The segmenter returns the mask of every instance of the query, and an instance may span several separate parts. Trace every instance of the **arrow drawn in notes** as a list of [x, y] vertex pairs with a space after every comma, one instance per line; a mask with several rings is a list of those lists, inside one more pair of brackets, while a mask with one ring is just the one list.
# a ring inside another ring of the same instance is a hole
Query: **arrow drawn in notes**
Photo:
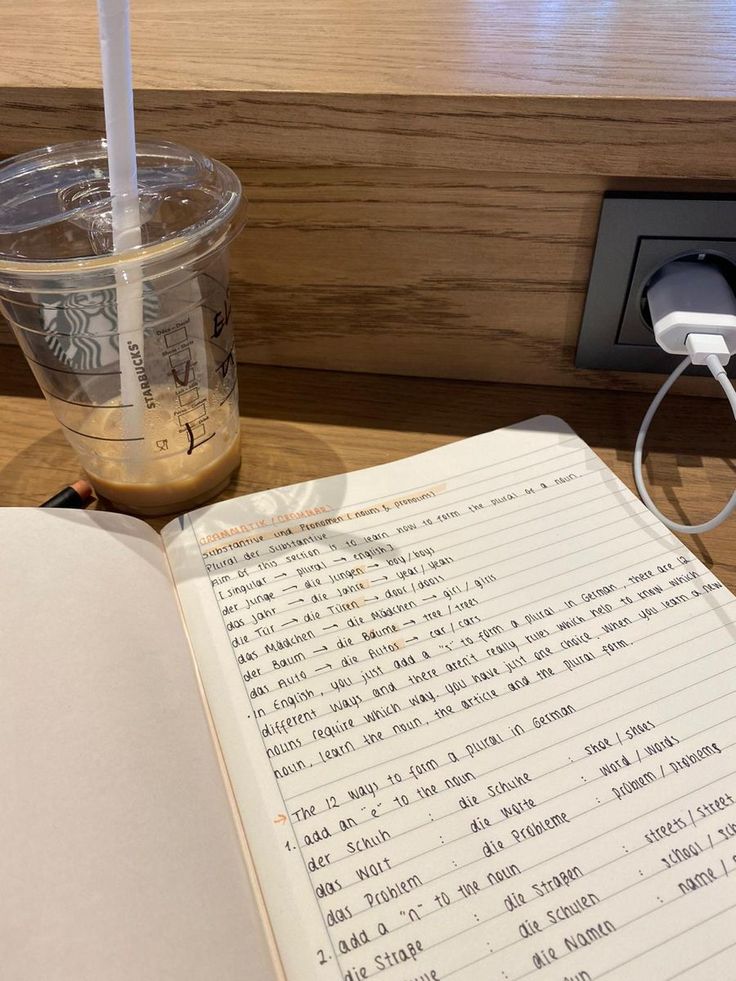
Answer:
[[288, 601], [290, 602], [286, 605], [293, 605], [306, 602], [305, 601], [304, 597], [296, 599], [293, 601]]
[[402, 626], [405, 627], [409, 625], [413, 625], [417, 622], [416, 621], [412, 619], [403, 623]]
[[318, 653], [325, 652], [329, 649], [328, 648], [325, 644], [323, 647], [317, 649], [312, 653]]
[[344, 556], [340, 556], [333, 559], [334, 563], [340, 562], [344, 562], [348, 561], [348, 558]]
[[415, 642], [419, 640], [419, 636], [415, 636], [408, 639], [406, 642], [408, 644]]
[[388, 576], [383, 576], [370, 580], [371, 584], [381, 582], [388, 581]]
[[332, 625], [328, 625], [324, 627], [323, 628], [324, 631], [335, 629], [337, 629], [339, 625], [337, 623]]
[[325, 670], [327, 670], [331, 669], [331, 664], [329, 663], [325, 663], [325, 664], [315, 670], [315, 673]]
[[298, 618], [294, 618], [281, 624], [282, 628], [299, 622]]
[[274, 576], [274, 579], [279, 579], [287, 576], [288, 575], [285, 571], [281, 573]]
[[283, 588], [281, 592], [285, 592], [295, 590], [299, 588], [298, 584], [293, 584], [291, 585]]
[[285, 824], [287, 820], [287, 816], [283, 813], [279, 813], [274, 820], [274, 824]]
[[380, 564], [381, 563], [374, 563], [369, 565], [366, 567], [370, 569], [373, 568], [379, 568]]

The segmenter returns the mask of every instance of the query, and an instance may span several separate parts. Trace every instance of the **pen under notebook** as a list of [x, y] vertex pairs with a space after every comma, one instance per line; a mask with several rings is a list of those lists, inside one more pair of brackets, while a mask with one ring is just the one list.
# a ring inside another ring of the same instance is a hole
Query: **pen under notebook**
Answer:
[[81, 479], [74, 482], [70, 485], [64, 488], [52, 497], [40, 505], [40, 507], [49, 508], [69, 508], [84, 509], [93, 499], [93, 487], [85, 480]]

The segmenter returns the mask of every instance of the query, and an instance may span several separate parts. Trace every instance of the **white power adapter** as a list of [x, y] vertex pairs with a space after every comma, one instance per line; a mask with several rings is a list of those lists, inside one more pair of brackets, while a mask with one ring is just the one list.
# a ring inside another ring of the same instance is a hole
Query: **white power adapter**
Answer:
[[647, 299], [656, 341], [667, 353], [684, 355], [683, 360], [663, 384], [645, 415], [637, 438], [634, 456], [634, 477], [639, 494], [646, 505], [667, 527], [676, 532], [696, 534], [712, 530], [736, 509], [736, 491], [719, 514], [709, 521], [696, 525], [682, 525], [668, 519], [656, 508], [644, 484], [642, 469], [643, 445], [651, 420], [672, 385], [691, 363], [707, 366], [724, 391], [736, 419], [736, 393], [724, 369], [731, 356], [736, 353], [736, 297], [728, 281], [716, 266], [701, 256], [696, 259], [675, 260], [665, 265], [652, 279], [647, 288]]
[[[692, 336], [722, 338], [727, 349], [725, 364], [736, 351], [736, 299], [729, 284], [717, 267], [704, 259], [699, 261], [687, 259], [669, 262], [653, 277], [647, 287], [647, 298], [655, 339], [661, 348], [671, 354], [691, 354], [687, 339]], [[702, 365], [706, 361], [693, 359], [693, 363]]]

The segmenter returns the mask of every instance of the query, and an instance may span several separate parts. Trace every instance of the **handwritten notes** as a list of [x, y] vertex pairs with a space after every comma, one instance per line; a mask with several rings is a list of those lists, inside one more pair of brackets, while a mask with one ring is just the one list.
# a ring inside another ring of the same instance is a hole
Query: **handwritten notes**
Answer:
[[736, 942], [736, 819], [734, 597], [628, 493], [627, 489], [561, 421], [545, 417], [390, 465], [216, 505], [164, 530], [164, 538], [251, 849], [288, 977], [357, 980], [381, 976], [402, 981], [639, 978], [726, 977]]

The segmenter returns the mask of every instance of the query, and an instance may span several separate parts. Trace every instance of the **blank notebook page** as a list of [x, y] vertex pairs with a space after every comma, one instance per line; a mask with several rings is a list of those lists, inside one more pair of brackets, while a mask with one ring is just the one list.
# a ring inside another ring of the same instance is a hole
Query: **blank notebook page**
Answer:
[[217, 981], [274, 978], [229, 804], [200, 699], [190, 654], [158, 537], [140, 522], [111, 514], [3, 508], [0, 512], [2, 624], [0, 647], [0, 971], [3, 981]]

